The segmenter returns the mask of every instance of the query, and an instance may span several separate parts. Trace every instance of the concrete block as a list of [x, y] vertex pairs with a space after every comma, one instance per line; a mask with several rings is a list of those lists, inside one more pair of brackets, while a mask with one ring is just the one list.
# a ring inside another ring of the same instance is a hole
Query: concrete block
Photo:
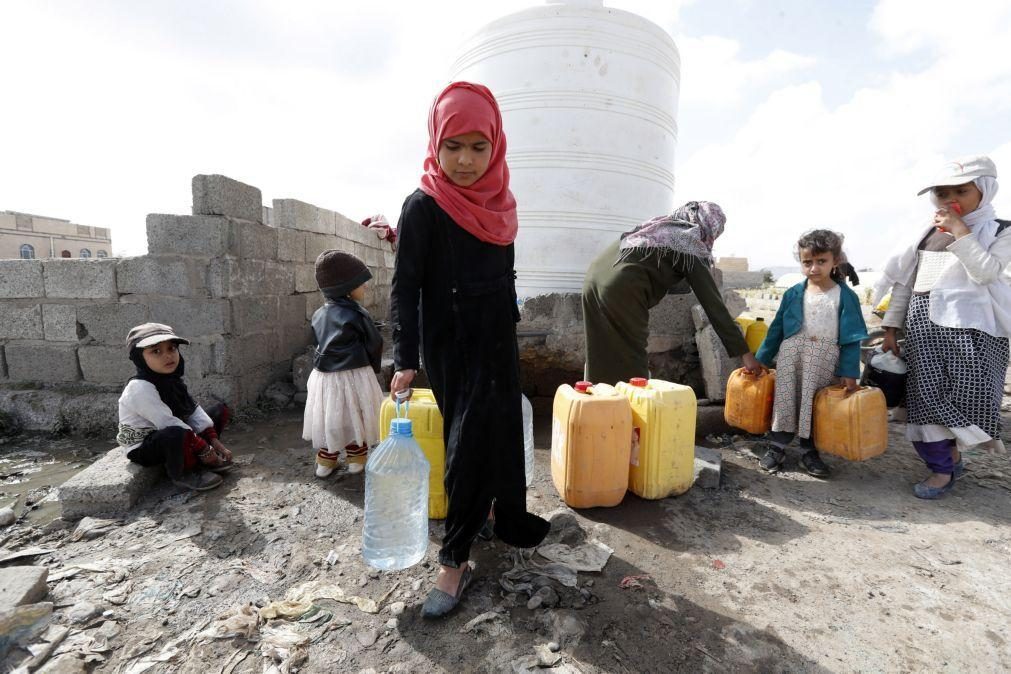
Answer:
[[208, 258], [236, 254], [231, 231], [232, 221], [222, 216], [193, 216], [154, 214], [148, 214], [146, 223], [149, 255], [189, 255]]
[[367, 256], [367, 248], [364, 243], [356, 242], [350, 242], [349, 244], [351, 247], [351, 251], [357, 258], [361, 260], [367, 264], [366, 260]]
[[210, 375], [201, 379], [187, 380], [187, 385], [191, 395], [203, 405], [209, 405], [218, 400], [224, 401], [230, 405], [239, 405], [239, 378], [231, 375]]
[[77, 324], [81, 327], [78, 333], [84, 339], [90, 339], [102, 344], [119, 346], [125, 352], [125, 340], [130, 329], [137, 325], [154, 320], [146, 304], [135, 302], [83, 305], [77, 308]]
[[250, 295], [291, 295], [294, 291], [294, 271], [290, 263], [279, 263], [274, 261], [215, 259], [207, 266], [206, 277], [206, 286], [212, 297], [234, 297]]
[[709, 435], [726, 433], [732, 430], [725, 420], [723, 405], [717, 404], [715, 405], [700, 406], [697, 408], [696, 427], [696, 437], [704, 438]]
[[264, 205], [261, 210], [261, 222], [269, 226], [274, 227], [275, 225], [273, 217], [273, 211], [271, 207]]
[[77, 305], [46, 304], [42, 306], [44, 337], [45, 341], [68, 342], [78, 342], [77, 323]]
[[335, 217], [333, 212], [295, 199], [274, 199], [273, 204], [273, 216], [276, 227], [283, 229], [292, 229], [329, 235], [333, 235], [335, 231]]
[[258, 268], [251, 269], [251, 275], [246, 277], [244, 281], [248, 289], [246, 294], [293, 295], [295, 286], [295, 279], [294, 270], [290, 264], [273, 261], [264, 261], [262, 271]]
[[278, 345], [279, 350], [274, 362], [290, 362], [291, 358], [296, 355], [303, 352], [312, 343], [312, 331], [308, 324], [303, 322], [302, 325], [283, 327], [281, 331], [281, 338]]
[[234, 221], [233, 230], [238, 243], [238, 257], [245, 259], [252, 259], [273, 260], [277, 259], [278, 251], [278, 230], [259, 223]]
[[305, 299], [305, 319], [311, 321], [312, 317], [316, 311], [323, 303], [323, 297], [318, 291], [315, 293], [308, 293], [304, 295]]
[[307, 386], [308, 378], [313, 368], [313, 353], [314, 349], [310, 348], [303, 353], [292, 360], [292, 380], [297, 391], [303, 392], [307, 391]]
[[316, 291], [318, 287], [315, 276], [315, 265], [312, 263], [296, 264], [294, 273], [295, 279], [295, 292], [299, 293]]
[[80, 379], [76, 345], [65, 345], [52, 343], [24, 341], [26, 342], [10, 342], [5, 347], [5, 356], [7, 361], [8, 377], [15, 381], [30, 381], [46, 383], [76, 381]]
[[193, 215], [219, 215], [232, 217], [260, 223], [262, 216], [262, 194], [258, 188], [248, 185], [222, 175], [197, 175], [192, 178]]
[[267, 330], [278, 324], [278, 299], [275, 295], [266, 297], [250, 297], [230, 301], [231, 306], [233, 329], [233, 334], [240, 335]]
[[[339, 213], [334, 212], [335, 228], [335, 233], [338, 237], [349, 240], [354, 242], [357, 230], [367, 230], [367, 228]], [[375, 238], [375, 233], [371, 235]]]
[[85, 516], [118, 515], [126, 514], [151, 487], [164, 476], [164, 469], [160, 467], [144, 467], [129, 460], [124, 449], [115, 447], [94, 463], [61, 485], [58, 497], [62, 507], [62, 517], [66, 520], [76, 520]]
[[731, 373], [737, 366], [737, 359], [731, 359], [712, 326], [708, 326], [696, 334], [696, 343], [698, 348], [706, 398], [715, 401], [721, 401], [725, 400], [727, 381]]
[[374, 247], [366, 246], [365, 251], [365, 256], [364, 261], [369, 268], [374, 271], [382, 265], [382, 255], [380, 250]]
[[8, 299], [19, 298], [37, 298], [45, 295], [42, 260], [34, 260], [7, 259], [9, 260], [0, 260], [0, 298]]
[[304, 309], [305, 305], [305, 297], [319, 297], [318, 291], [310, 294], [294, 295], [279, 298], [278, 309], [278, 323], [283, 326], [307, 326]]
[[395, 265], [395, 253], [387, 247], [383, 251], [383, 256], [384, 264], [388, 269], [392, 270]]
[[[206, 342], [202, 339], [193, 341], [188, 345], [184, 345], [180, 348], [184, 358], [185, 368], [185, 377], [188, 387], [191, 382], [201, 379], [211, 372], [213, 364], [213, 339]], [[217, 340], [222, 339], [218, 336]]]
[[353, 245], [343, 241], [337, 237], [332, 235], [327, 235], [308, 233], [306, 235], [306, 260], [310, 262], [315, 262], [319, 255], [326, 250], [341, 250], [353, 253]]
[[214, 345], [213, 356], [213, 373], [241, 376], [258, 368], [272, 364], [277, 351], [278, 337], [275, 332], [262, 332], [236, 337], [226, 337]]
[[277, 229], [278, 245], [278, 250], [277, 259], [281, 261], [290, 261], [299, 262], [306, 261], [306, 233], [301, 231], [290, 229]]
[[726, 307], [731, 316], [735, 318], [747, 309], [747, 300], [733, 289], [723, 291], [722, 296]]
[[101, 299], [118, 297], [116, 281], [117, 259], [51, 259], [43, 261], [44, 284], [46, 297], [57, 298]]
[[696, 445], [695, 450], [693, 486], [709, 489], [717, 489], [720, 485], [722, 454], [717, 450]]
[[85, 381], [100, 384], [122, 384], [136, 373], [136, 368], [127, 356], [126, 349], [121, 346], [83, 345], [78, 350], [78, 356], [82, 375]]
[[54, 427], [50, 429], [77, 436], [98, 436], [107, 437], [114, 433], [118, 423], [118, 400], [124, 379], [109, 391], [97, 391], [89, 393], [69, 392], [64, 395]]
[[672, 295], [668, 294], [659, 304], [650, 310], [649, 327], [650, 334], [659, 334], [669, 335], [682, 342], [691, 340], [695, 332], [691, 316], [691, 306], [698, 303], [693, 294], [679, 295]]
[[44, 337], [41, 305], [35, 304], [23, 304], [11, 301], [0, 302], [0, 339], [13, 339], [40, 340]]
[[0, 569], [0, 610], [7, 610], [18, 606], [40, 602], [48, 593], [48, 588], [46, 582], [48, 575], [48, 568], [43, 566], [12, 566]]
[[194, 295], [203, 282], [197, 284], [190, 274], [190, 267], [183, 258], [164, 256], [144, 256], [118, 260], [117, 275], [117, 286], [120, 293], [129, 294], [167, 295], [179, 297], [186, 297]]
[[232, 327], [229, 300], [209, 298], [177, 298], [151, 297], [139, 295], [124, 296], [121, 306], [129, 304], [147, 307], [148, 320], [169, 325], [181, 336], [191, 338], [206, 335], [215, 335], [230, 332]]

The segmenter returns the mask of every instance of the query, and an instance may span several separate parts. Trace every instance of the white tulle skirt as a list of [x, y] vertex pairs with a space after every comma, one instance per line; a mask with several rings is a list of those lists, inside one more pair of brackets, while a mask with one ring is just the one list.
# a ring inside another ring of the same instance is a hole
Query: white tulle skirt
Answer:
[[333, 453], [345, 454], [345, 447], [350, 444], [374, 446], [378, 441], [379, 415], [383, 397], [377, 378], [371, 367], [365, 366], [357, 369], [334, 372], [323, 372], [313, 369], [308, 380], [308, 391], [304, 414], [303, 439], [311, 441], [314, 449], [326, 448]]

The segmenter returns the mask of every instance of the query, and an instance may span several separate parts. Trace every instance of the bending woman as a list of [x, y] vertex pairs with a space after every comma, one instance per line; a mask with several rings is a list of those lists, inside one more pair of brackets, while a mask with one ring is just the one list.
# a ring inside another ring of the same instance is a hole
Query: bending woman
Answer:
[[591, 264], [585, 277], [582, 295], [586, 349], [585, 379], [592, 382], [613, 384], [634, 377], [649, 377], [647, 350], [649, 310], [658, 304], [673, 286], [686, 279], [730, 356], [741, 357], [743, 366], [754, 374], [765, 369], [750, 352], [740, 330], [727, 310], [710, 270], [713, 263], [712, 248], [716, 239], [723, 231], [726, 217], [720, 207], [712, 202], [692, 201], [679, 208], [671, 215], [654, 218], [626, 233], [602, 251]]

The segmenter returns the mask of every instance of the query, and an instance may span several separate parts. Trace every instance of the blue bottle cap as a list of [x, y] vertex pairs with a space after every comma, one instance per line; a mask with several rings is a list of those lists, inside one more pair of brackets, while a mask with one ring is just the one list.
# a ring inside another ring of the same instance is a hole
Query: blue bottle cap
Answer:
[[395, 418], [391, 420], [391, 434], [394, 435], [409, 436], [407, 437], [413, 436], [412, 423], [411, 419], [405, 418]]

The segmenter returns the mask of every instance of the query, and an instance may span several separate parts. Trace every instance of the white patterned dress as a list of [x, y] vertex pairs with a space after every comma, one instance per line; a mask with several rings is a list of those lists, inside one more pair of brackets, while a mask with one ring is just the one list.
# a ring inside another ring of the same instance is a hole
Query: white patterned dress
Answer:
[[777, 356], [776, 379], [772, 431], [794, 433], [800, 438], [810, 438], [812, 430], [813, 402], [818, 390], [836, 382], [835, 372], [839, 358], [838, 333], [841, 288], [837, 285], [824, 292], [809, 284], [804, 294], [803, 325], [800, 331], [782, 342]]

